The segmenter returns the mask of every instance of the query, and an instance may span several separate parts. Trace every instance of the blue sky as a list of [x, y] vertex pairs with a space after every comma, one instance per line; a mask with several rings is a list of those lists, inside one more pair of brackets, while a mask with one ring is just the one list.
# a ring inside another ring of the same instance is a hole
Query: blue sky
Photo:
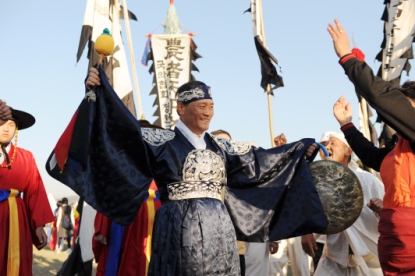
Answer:
[[[353, 87], [339, 65], [329, 35], [326, 30], [328, 23], [338, 17], [349, 34], [353, 35], [358, 47], [365, 53], [368, 64], [377, 72], [380, 63], [374, 60], [383, 38], [383, 23], [380, 19], [384, 8], [383, 1], [360, 1], [356, 0], [340, 1], [277, 1], [263, 0], [263, 9], [267, 46], [278, 60], [286, 87], [277, 89], [272, 100], [274, 128], [275, 134], [285, 133], [289, 141], [295, 141], [305, 137], [318, 138], [326, 130], [339, 130], [338, 125], [332, 114], [332, 105], [343, 94], [353, 104], [354, 121], [357, 125], [357, 101]], [[1, 87], [0, 98], [5, 99], [12, 107], [29, 112], [37, 118], [35, 126], [20, 133], [18, 146], [31, 150], [35, 157], [47, 190], [57, 197], [74, 195], [70, 189], [48, 176], [44, 168], [46, 160], [79, 104], [84, 94], [84, 81], [87, 70], [86, 50], [80, 62], [76, 65], [76, 56], [86, 1], [65, 1], [42, 3], [35, 1], [0, 1], [0, 23], [2, 27], [0, 49], [0, 75]], [[251, 15], [242, 13], [249, 7], [249, 0], [204, 1], [176, 0], [176, 8], [182, 24], [197, 35], [194, 39], [203, 58], [195, 62], [201, 73], [195, 73], [195, 77], [211, 86], [215, 104], [215, 114], [210, 130], [221, 128], [229, 131], [235, 140], [255, 142], [259, 146], [270, 148], [267, 98], [260, 85], [260, 65], [255, 49], [251, 25]], [[139, 83], [144, 114], [152, 122], [154, 96], [149, 96], [152, 86], [152, 76], [148, 72], [148, 68], [139, 64], [146, 40], [144, 35], [152, 31], [164, 20], [169, 4], [169, 0], [153, 0], [149, 1], [128, 1], [128, 8], [138, 16], [138, 22], [131, 22], [133, 44], [137, 65]], [[401, 80], [414, 79], [414, 71], [408, 78], [405, 72]], [[159, 27], [154, 33], [161, 33], [163, 29]], [[124, 35], [125, 46], [128, 50], [127, 42]]]

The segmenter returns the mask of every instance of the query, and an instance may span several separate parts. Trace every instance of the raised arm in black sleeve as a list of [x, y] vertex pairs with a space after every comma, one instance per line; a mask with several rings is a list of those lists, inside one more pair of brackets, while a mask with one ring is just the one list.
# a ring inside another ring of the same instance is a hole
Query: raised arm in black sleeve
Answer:
[[349, 55], [342, 58], [340, 62], [348, 76], [355, 86], [358, 93], [383, 117], [385, 122], [402, 135], [406, 139], [413, 143], [415, 142], [415, 110], [410, 103], [404, 94], [387, 82], [374, 75], [370, 67], [364, 62], [358, 61], [353, 55]]
[[354, 152], [359, 157], [363, 164], [377, 171], [379, 171], [382, 162], [384, 158], [391, 150], [390, 148], [378, 148], [371, 142], [365, 138], [361, 132], [355, 127], [353, 123], [345, 124], [341, 129], [343, 132], [347, 141]]

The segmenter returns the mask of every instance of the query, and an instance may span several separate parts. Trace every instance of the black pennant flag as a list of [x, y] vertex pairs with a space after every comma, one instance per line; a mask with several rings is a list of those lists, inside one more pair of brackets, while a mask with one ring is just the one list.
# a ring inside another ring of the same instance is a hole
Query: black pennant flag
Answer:
[[261, 73], [262, 77], [261, 82], [261, 86], [266, 92], [268, 89], [268, 84], [272, 90], [268, 91], [273, 95], [273, 90], [279, 87], [284, 86], [282, 77], [278, 75], [275, 65], [279, 65], [277, 60], [266, 47], [263, 42], [262, 33], [264, 33], [262, 23], [262, 11], [260, 7], [260, 0], [251, 0], [251, 8], [244, 12], [251, 12], [252, 18], [254, 37], [255, 44], [260, 61], [261, 65]]

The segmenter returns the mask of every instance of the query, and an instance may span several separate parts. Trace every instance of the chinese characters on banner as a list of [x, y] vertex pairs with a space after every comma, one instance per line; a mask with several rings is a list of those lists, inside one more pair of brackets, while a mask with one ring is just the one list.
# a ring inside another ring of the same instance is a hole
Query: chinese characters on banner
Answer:
[[177, 89], [183, 84], [190, 80], [190, 44], [191, 38], [186, 34], [181, 35], [154, 35], [151, 37], [151, 41], [154, 63], [154, 72], [156, 77], [160, 112], [160, 117], [161, 127], [168, 129], [172, 128], [176, 123], [179, 118], [176, 111]]

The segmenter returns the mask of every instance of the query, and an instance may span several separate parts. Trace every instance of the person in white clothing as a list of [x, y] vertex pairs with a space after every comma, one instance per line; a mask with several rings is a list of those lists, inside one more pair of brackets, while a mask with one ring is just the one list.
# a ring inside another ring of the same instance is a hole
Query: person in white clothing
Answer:
[[[383, 275], [378, 258], [377, 244], [379, 233], [377, 229], [379, 220], [376, 214], [364, 204], [362, 211], [359, 217], [353, 225], [347, 229], [339, 233], [327, 236], [322, 256], [315, 272], [315, 275]], [[330, 155], [330, 159], [345, 165], [352, 169], [358, 178], [362, 186], [364, 197], [364, 202], [369, 203], [372, 198], [383, 198], [384, 192], [384, 186], [375, 176], [354, 166], [350, 166], [352, 151], [345, 138], [343, 133], [330, 134], [330, 138], [326, 147]], [[310, 234], [302, 237], [303, 241], [303, 249], [311, 256], [315, 248], [315, 240], [314, 236]]]
[[269, 266], [269, 276], [282, 276], [287, 275], [288, 267], [288, 260], [290, 261], [291, 271], [291, 275], [296, 276], [303, 276], [312, 275], [313, 271], [313, 259], [303, 251], [301, 241], [301, 237], [296, 237], [288, 239], [282, 240], [279, 244], [279, 248], [277, 253], [273, 255], [270, 255]]
[[[68, 205], [68, 200], [67, 198], [63, 198], [61, 202], [62, 202], [62, 204], [58, 210], [57, 213], [57, 230], [58, 236], [57, 247], [56, 252], [59, 253], [64, 248], [63, 245], [62, 240], [66, 238], [68, 250], [67, 252], [70, 253], [72, 248], [71, 243], [71, 238], [73, 233], [74, 219], [74, 215], [72, 210], [72, 206]], [[66, 229], [64, 223], [64, 217], [65, 215], [69, 217], [71, 224], [72, 228], [70, 229]]]

